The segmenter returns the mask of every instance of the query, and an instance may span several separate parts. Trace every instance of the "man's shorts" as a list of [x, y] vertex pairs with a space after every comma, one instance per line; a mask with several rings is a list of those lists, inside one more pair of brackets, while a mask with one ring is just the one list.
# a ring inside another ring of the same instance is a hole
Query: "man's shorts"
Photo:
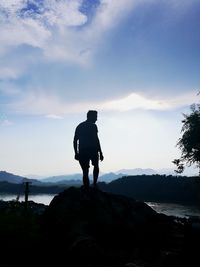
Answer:
[[90, 161], [91, 161], [93, 166], [98, 166], [99, 162], [99, 156], [98, 152], [83, 152], [85, 153], [80, 153], [79, 156], [79, 162], [82, 168], [89, 168], [90, 166]]

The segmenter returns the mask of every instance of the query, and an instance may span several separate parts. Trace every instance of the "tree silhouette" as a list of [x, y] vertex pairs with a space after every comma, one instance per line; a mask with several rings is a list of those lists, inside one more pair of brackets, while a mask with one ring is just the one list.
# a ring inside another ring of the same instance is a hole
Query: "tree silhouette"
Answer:
[[189, 114], [183, 114], [184, 118], [182, 121], [183, 125], [181, 130], [182, 134], [182, 136], [178, 141], [176, 145], [181, 149], [181, 155], [180, 159], [176, 159], [172, 161], [177, 167], [176, 173], [182, 173], [184, 169], [184, 165], [185, 163], [188, 167], [194, 164], [199, 168], [199, 177], [200, 175], [200, 104], [195, 104], [191, 105], [191, 113]]
[[184, 165], [181, 161], [180, 159], [175, 159], [171, 162], [174, 163], [177, 167], [178, 168], [174, 171], [178, 174], [181, 174], [184, 170]]

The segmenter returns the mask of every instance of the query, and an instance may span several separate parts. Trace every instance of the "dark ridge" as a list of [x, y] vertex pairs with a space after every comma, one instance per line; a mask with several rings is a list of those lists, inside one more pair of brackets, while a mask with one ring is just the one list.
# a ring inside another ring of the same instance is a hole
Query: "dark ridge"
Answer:
[[107, 184], [105, 183], [100, 183], [99, 185], [101, 189], [108, 192], [120, 194], [135, 198], [136, 199], [142, 201], [148, 201], [163, 202], [188, 204], [199, 205], [200, 203], [200, 177], [183, 177], [159, 175], [141, 175], [139, 176], [126, 176], [113, 181]]
[[0, 200], [0, 236], [1, 242], [0, 249], [1, 253], [0, 262], [0, 266], [67, 266], [74, 267], [78, 266], [91, 267], [140, 267], [144, 266], [148, 267], [174, 267], [199, 266], [199, 255], [200, 221], [197, 219], [182, 219], [157, 213], [146, 204], [142, 202], [121, 195], [108, 193], [94, 188], [90, 188], [86, 190], [84, 188], [70, 187], [54, 197], [49, 206], [47, 206], [29, 201], [27, 206], [24, 202], [11, 201], [5, 202]]

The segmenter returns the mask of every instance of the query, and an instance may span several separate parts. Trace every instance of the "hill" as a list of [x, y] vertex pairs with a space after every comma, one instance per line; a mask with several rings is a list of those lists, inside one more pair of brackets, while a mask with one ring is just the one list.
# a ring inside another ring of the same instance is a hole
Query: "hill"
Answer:
[[[51, 193], [52, 194], [57, 194], [69, 186], [64, 185], [58, 186], [60, 185], [54, 184], [50, 184], [52, 185], [46, 184], [36, 185], [30, 184], [29, 186], [29, 190], [30, 194], [47, 194]], [[5, 182], [0, 182], [0, 193], [5, 193], [16, 194], [16, 198], [18, 194], [19, 195], [24, 194], [25, 188], [24, 184], [22, 182], [21, 184], [17, 183], [11, 183], [4, 181]]]
[[[0, 266], [45, 266], [66, 266], [75, 267], [80, 266], [91, 267], [162, 267], [199, 266], [199, 242], [200, 232], [198, 226], [200, 221], [196, 220], [182, 219], [157, 213], [144, 203], [121, 195], [107, 193], [94, 188], [89, 189], [70, 187], [54, 197], [49, 206], [47, 206], [29, 201], [27, 206], [24, 202], [9, 201], [9, 202], [0, 201], [0, 236], [1, 242], [0, 249], [1, 253], [0, 262]], [[21, 256], [23, 251], [23, 259]]]
[[[159, 171], [148, 168], [135, 168], [133, 169], [122, 169], [115, 172], [104, 173], [100, 173], [99, 177], [99, 181], [108, 183], [121, 177], [129, 175], [145, 175], [164, 174], [172, 174], [174, 170], [170, 169], [160, 170]], [[74, 174], [60, 175], [52, 176], [40, 179], [38, 179], [42, 182], [56, 183], [63, 184], [81, 184], [82, 182], [82, 174], [80, 173], [76, 173], [78, 174]], [[90, 179], [92, 180], [92, 175], [90, 175]]]
[[20, 176], [12, 174], [13, 173], [9, 173], [5, 171], [0, 171], [0, 181], [5, 181], [11, 183], [21, 183], [26, 180], [28, 179], [25, 177]]
[[0, 171], [0, 182], [7, 182], [11, 183], [20, 184], [27, 181], [31, 183], [36, 185], [40, 185], [42, 183], [39, 180], [35, 179], [29, 179], [29, 178], [17, 175], [4, 171]]
[[154, 170], [150, 168], [142, 169], [144, 168], [136, 168], [132, 169], [122, 169], [116, 172], [116, 174], [119, 174], [123, 173], [125, 175], [149, 175], [158, 174], [157, 171]]
[[48, 178], [44, 178], [39, 181], [43, 182], [56, 183], [61, 183], [73, 181], [81, 181], [82, 179], [82, 175], [78, 173], [78, 174], [61, 175], [46, 177]]
[[69, 189], [65, 190], [55, 197], [45, 211], [42, 220], [42, 232], [44, 235], [46, 254], [44, 258], [50, 260], [51, 263], [55, 261], [56, 265], [64, 265], [74, 267], [78, 266], [95, 267], [126, 267], [130, 266], [139, 267], [143, 266], [174, 267], [183, 266], [183, 263], [188, 259], [191, 264], [191, 256], [198, 258], [198, 254], [188, 255], [187, 248], [182, 246], [187, 241], [184, 234], [183, 220], [179, 223], [176, 218], [157, 213], [144, 203], [124, 196], [108, 193], [92, 188], [87, 189], [70, 187]]
[[126, 176], [113, 181], [107, 184], [105, 183], [100, 183], [99, 185], [101, 189], [110, 192], [124, 195], [130, 197], [132, 197], [138, 200], [145, 201], [165, 202], [176, 203], [182, 203], [195, 204], [195, 205], [200, 203], [200, 177], [183, 177], [160, 175], [141, 175], [139, 176]]
[[[196, 205], [200, 205], [200, 177], [191, 177], [183, 176], [179, 177], [175, 176], [157, 175], [145, 175], [125, 176], [118, 178], [116, 178], [123, 175], [121, 174], [117, 175], [113, 173], [109, 173], [99, 178], [99, 182], [98, 184], [99, 188], [107, 192], [119, 194], [134, 198], [141, 201], [165, 202]], [[49, 182], [50, 180], [43, 182], [35, 180], [30, 183], [30, 194], [45, 193], [56, 194], [68, 187], [73, 186], [80, 187], [82, 184], [82, 180], [58, 180], [55, 183]], [[17, 195], [24, 190], [23, 181], [33, 181], [29, 179], [4, 172], [1, 172], [1, 179], [4, 181], [0, 181], [0, 192], [5, 193], [12, 193]], [[104, 180], [108, 181], [110, 178], [112, 182], [101, 182]]]
[[[148, 175], [157, 174], [157, 172], [152, 169], [147, 169], [137, 168], [135, 169], [123, 169], [116, 172], [102, 173], [99, 175], [99, 179], [97, 179], [101, 182], [105, 182], [108, 183], [124, 176], [131, 175], [144, 175], [142, 174]], [[77, 184], [81, 185], [82, 183], [82, 174], [80, 173], [76, 173], [78, 174], [74, 174], [62, 175], [52, 176], [40, 179], [41, 182], [47, 183], [53, 183], [71, 185]], [[92, 175], [90, 175], [90, 179], [92, 182]]]

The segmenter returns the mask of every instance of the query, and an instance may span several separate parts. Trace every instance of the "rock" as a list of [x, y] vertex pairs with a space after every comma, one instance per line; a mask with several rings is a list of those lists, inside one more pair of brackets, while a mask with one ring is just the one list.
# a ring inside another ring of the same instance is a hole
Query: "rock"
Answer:
[[55, 196], [48, 207], [46, 208], [42, 218], [42, 231], [44, 235], [44, 241], [48, 248], [48, 256], [54, 260], [59, 254], [59, 259], [70, 262], [70, 266], [77, 266], [79, 261], [85, 266], [105, 266], [106, 263], [109, 266], [123, 266], [128, 262], [134, 262], [136, 258], [141, 258], [145, 261], [150, 262], [159, 257], [161, 250], [170, 245], [169, 237], [173, 235], [176, 224], [171, 218], [157, 213], [146, 204], [124, 196], [107, 193], [91, 187], [87, 190], [83, 188], [71, 187]]

